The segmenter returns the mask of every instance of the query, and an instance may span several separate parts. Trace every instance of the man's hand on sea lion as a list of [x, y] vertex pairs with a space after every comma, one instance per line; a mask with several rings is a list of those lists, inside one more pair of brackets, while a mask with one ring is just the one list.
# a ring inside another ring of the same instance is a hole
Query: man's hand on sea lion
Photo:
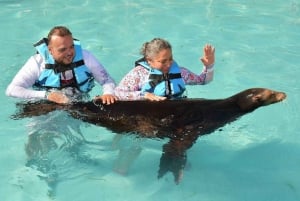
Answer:
[[48, 93], [46, 99], [47, 97], [47, 100], [60, 104], [68, 104], [70, 101], [68, 97], [63, 93], [59, 91], [53, 91]]

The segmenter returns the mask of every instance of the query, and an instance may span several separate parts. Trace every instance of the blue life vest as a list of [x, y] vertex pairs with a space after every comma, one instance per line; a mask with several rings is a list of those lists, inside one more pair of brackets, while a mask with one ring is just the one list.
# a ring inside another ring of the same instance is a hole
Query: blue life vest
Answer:
[[144, 59], [142, 59], [138, 61], [137, 60], [136, 65], [140, 65], [144, 67], [150, 71], [150, 75], [149, 76], [148, 81], [142, 88], [142, 92], [146, 92], [153, 93], [156, 95], [160, 96], [164, 96], [168, 98], [181, 98], [185, 90], [185, 84], [183, 79], [182, 78], [180, 69], [177, 63], [174, 60], [167, 74], [164, 74], [160, 71], [151, 67]]
[[42, 71], [40, 76], [34, 85], [35, 87], [44, 88], [42, 87], [51, 88], [63, 88], [69, 86], [62, 86], [61, 81], [61, 73], [71, 69], [73, 76], [73, 82], [70, 87], [75, 87], [82, 92], [89, 92], [94, 86], [94, 78], [90, 71], [84, 63], [83, 59], [81, 46], [79, 41], [74, 39], [75, 56], [72, 63], [69, 65], [64, 65], [62, 69], [61, 66], [55, 62], [54, 58], [53, 58], [48, 49], [48, 39], [44, 38], [34, 45], [40, 55], [44, 58], [45, 62], [45, 69]]

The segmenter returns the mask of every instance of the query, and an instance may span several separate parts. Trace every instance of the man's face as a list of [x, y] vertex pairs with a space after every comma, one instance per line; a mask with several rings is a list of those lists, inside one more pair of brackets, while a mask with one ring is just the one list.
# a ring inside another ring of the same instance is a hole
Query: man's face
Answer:
[[49, 51], [53, 57], [56, 62], [61, 64], [65, 64], [66, 65], [72, 63], [73, 59], [75, 55], [75, 51], [74, 46], [73, 39], [71, 35], [60, 37], [62, 36], [53, 35], [51, 38], [51, 39], [48, 46]]

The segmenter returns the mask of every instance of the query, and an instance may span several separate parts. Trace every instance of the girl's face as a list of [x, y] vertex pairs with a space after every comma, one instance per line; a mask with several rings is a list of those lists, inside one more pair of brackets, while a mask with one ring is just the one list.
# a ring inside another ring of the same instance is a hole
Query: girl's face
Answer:
[[157, 55], [152, 58], [147, 59], [148, 64], [152, 67], [163, 72], [164, 73], [168, 73], [171, 65], [172, 65], [173, 61], [172, 53], [171, 49], [167, 48], [169, 49], [164, 49], [160, 51]]

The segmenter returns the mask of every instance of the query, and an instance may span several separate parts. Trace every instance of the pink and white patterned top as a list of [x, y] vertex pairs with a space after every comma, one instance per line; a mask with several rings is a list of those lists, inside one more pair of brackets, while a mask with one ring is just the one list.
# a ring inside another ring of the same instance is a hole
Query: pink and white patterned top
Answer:
[[[137, 66], [131, 70], [128, 74], [124, 76], [118, 85], [115, 89], [115, 94], [119, 99], [120, 100], [139, 100], [144, 99], [143, 95], [141, 92], [141, 90], [144, 85], [148, 80], [149, 74], [150, 74], [149, 70], [148, 70], [142, 66]], [[183, 79], [187, 85], [203, 85], [208, 83], [213, 80], [213, 65], [212, 65], [208, 67], [204, 66], [202, 72], [198, 75], [183, 67], [180, 67], [181, 71], [181, 75]]]

